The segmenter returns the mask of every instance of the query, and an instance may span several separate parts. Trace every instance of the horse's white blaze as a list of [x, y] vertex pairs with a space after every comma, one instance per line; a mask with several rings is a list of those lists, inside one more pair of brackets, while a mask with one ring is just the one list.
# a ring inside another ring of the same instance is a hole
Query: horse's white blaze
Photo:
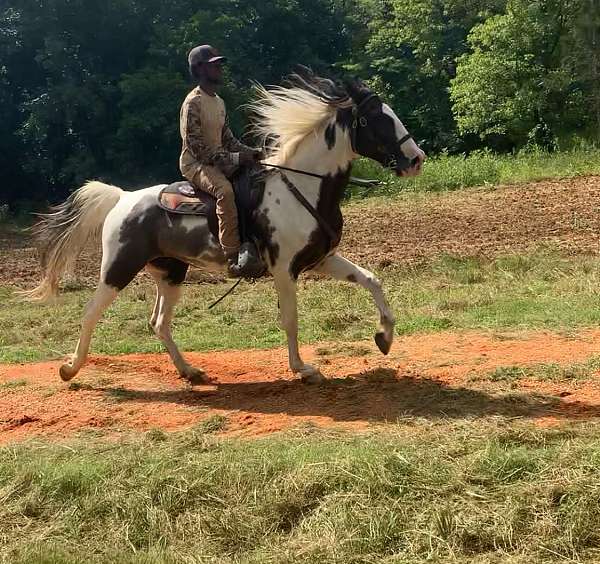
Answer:
[[[382, 111], [391, 118], [394, 122], [397, 140], [399, 140], [406, 136], [408, 132], [405, 126], [388, 104], [383, 103], [382, 106]], [[411, 138], [404, 142], [401, 148], [406, 157], [410, 160], [418, 157], [421, 161], [424, 157], [424, 153], [418, 146], [414, 140]]]

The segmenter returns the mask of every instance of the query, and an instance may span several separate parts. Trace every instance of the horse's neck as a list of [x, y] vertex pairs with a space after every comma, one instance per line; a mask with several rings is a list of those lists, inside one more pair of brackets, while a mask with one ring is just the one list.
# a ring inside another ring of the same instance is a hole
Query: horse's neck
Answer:
[[[285, 166], [296, 169], [318, 174], [327, 177], [335, 178], [338, 176], [345, 177], [354, 154], [351, 149], [348, 134], [335, 123], [335, 140], [333, 144], [327, 142], [325, 135], [325, 128], [314, 135], [310, 135], [299, 144], [293, 156], [286, 160]], [[294, 174], [293, 182], [307, 200], [316, 207], [321, 197], [321, 190], [327, 189], [330, 183], [309, 176]], [[338, 203], [343, 195], [343, 191], [348, 178], [340, 188], [340, 193], [331, 198], [331, 193], [326, 199], [334, 204]]]

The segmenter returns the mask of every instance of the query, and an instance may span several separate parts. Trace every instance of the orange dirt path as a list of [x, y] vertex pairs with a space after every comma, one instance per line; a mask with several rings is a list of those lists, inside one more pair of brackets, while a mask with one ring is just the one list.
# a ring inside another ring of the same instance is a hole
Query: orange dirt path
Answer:
[[306, 386], [288, 372], [284, 349], [192, 353], [186, 354], [195, 366], [204, 368], [215, 384], [191, 388], [178, 377], [166, 354], [135, 354], [119, 356], [93, 356], [71, 386], [60, 381], [58, 374], [59, 361], [17, 365], [0, 365], [0, 444], [35, 437], [63, 438], [81, 430], [98, 429], [113, 435], [156, 428], [172, 431], [188, 428], [217, 413], [227, 416], [226, 434], [246, 436], [263, 435], [309, 422], [316, 425], [360, 429], [379, 424], [392, 423], [407, 415], [431, 419], [484, 417], [494, 415], [529, 418], [541, 425], [551, 425], [566, 419], [600, 417], [600, 372], [580, 381], [522, 380], [515, 382], [494, 382], [484, 377], [497, 367], [549, 363], [568, 365], [600, 354], [600, 329], [566, 336], [548, 332], [503, 334], [472, 332], [449, 332], [398, 338], [389, 356], [383, 357], [372, 343], [335, 343], [303, 348], [304, 358], [321, 366], [330, 383], [324, 386]]

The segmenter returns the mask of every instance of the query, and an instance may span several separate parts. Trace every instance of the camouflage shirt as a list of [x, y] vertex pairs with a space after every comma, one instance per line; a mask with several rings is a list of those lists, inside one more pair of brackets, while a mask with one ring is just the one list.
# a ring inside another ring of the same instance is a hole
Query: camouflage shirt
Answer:
[[180, 115], [180, 131], [182, 139], [182, 150], [180, 158], [180, 168], [182, 173], [186, 178], [190, 178], [203, 166], [214, 166], [227, 175], [231, 174], [239, 164], [239, 152], [252, 149], [236, 139], [228, 127], [224, 102], [218, 95], [212, 96], [208, 94], [198, 86], [188, 94], [182, 105]]

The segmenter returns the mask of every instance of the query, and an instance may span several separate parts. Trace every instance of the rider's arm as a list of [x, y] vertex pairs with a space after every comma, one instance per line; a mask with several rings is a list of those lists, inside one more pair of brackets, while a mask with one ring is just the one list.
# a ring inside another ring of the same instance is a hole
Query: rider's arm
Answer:
[[185, 127], [185, 136], [187, 147], [198, 162], [205, 165], [214, 166], [220, 169], [225, 169], [239, 164], [239, 151], [232, 151], [224, 146], [216, 149], [209, 147], [205, 141], [201, 116], [200, 98], [191, 98], [187, 104], [187, 108], [183, 108]]
[[228, 151], [237, 153], [244, 152], [255, 152], [255, 149], [244, 144], [235, 137], [231, 131], [227, 122], [226, 122], [223, 128], [222, 135], [222, 146]]

